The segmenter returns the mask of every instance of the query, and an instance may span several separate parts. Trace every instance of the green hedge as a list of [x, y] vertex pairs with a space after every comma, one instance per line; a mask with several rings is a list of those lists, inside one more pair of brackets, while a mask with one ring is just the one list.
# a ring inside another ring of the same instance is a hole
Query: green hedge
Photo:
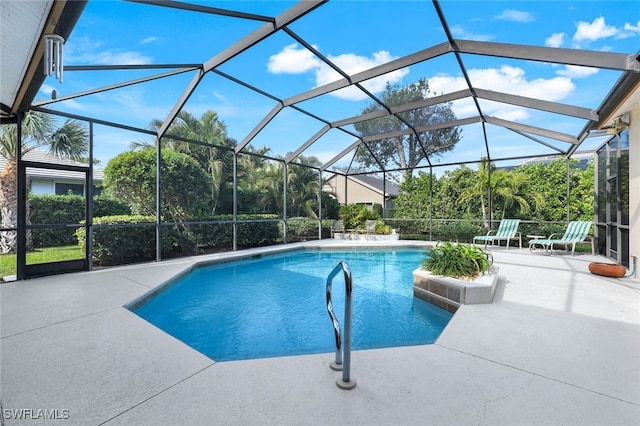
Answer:
[[[310, 240], [314, 240], [318, 239], [318, 220], [309, 218], [299, 217], [291, 218], [287, 221], [287, 242], [293, 242]], [[332, 220], [324, 219], [326, 220], [322, 220], [322, 238], [329, 238], [331, 234], [331, 224]]]
[[[107, 228], [97, 228], [93, 230], [93, 264], [102, 266], [126, 264], [154, 260], [156, 255], [154, 216], [121, 216], [96, 217], [93, 221], [94, 225], [111, 225]], [[83, 250], [85, 249], [85, 228], [78, 228], [75, 233], [78, 242]], [[141, 226], [127, 226], [135, 223]]]
[[[31, 194], [29, 198], [30, 210], [30, 219], [32, 224], [51, 224], [68, 223], [77, 224], [84, 220], [85, 212], [85, 198], [78, 195], [55, 195], [51, 194], [37, 195]], [[66, 246], [76, 244], [76, 239], [73, 231], [68, 229], [34, 229], [31, 234], [34, 248]], [[94, 217], [131, 214], [129, 208], [123, 203], [110, 199], [99, 197], [94, 197]]]
[[[257, 247], [276, 244], [281, 239], [280, 224], [277, 220], [280, 216], [273, 214], [242, 214], [237, 216], [239, 221], [252, 220], [272, 220], [268, 222], [244, 223], [238, 223], [238, 231], [237, 244], [239, 248], [246, 248]], [[233, 215], [218, 215], [211, 217], [201, 218], [198, 220], [210, 222], [202, 225], [191, 225], [190, 229], [199, 246], [206, 247], [232, 247], [233, 239], [233, 227], [231, 222], [233, 219]], [[215, 223], [217, 222], [227, 222], [225, 223]]]
[[[116, 216], [94, 218], [94, 225], [111, 225], [107, 228], [95, 228], [93, 234], [93, 258], [94, 264], [103, 266], [133, 263], [154, 260], [156, 247], [155, 240], [155, 216]], [[231, 248], [233, 241], [233, 236], [232, 215], [221, 215], [210, 218], [202, 219], [210, 222], [205, 224], [179, 225], [162, 225], [161, 230], [161, 254], [163, 258], [172, 257], [187, 254], [195, 254], [206, 248]], [[239, 223], [237, 243], [239, 248], [257, 247], [276, 244], [281, 238], [279, 221], [267, 222]], [[278, 215], [239, 215], [238, 220], [270, 220], [277, 219]], [[85, 228], [79, 228], [74, 234], [84, 250]], [[137, 224], [141, 226], [129, 226]]]

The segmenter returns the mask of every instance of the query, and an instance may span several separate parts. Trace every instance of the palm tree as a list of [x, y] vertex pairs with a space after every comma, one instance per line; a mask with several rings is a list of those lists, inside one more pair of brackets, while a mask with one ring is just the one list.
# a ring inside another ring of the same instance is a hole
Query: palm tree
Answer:
[[[208, 110], [198, 118], [185, 110], [179, 112], [174, 121], [168, 129], [167, 136], [163, 137], [163, 148], [168, 148], [188, 155], [195, 159], [208, 173], [213, 183], [211, 187], [211, 214], [215, 214], [225, 189], [231, 179], [233, 155], [230, 149], [236, 146], [236, 141], [227, 137], [227, 131], [225, 125], [214, 111]], [[142, 148], [152, 148], [151, 143], [136, 141], [131, 144], [131, 149]], [[162, 126], [163, 121], [156, 119], [151, 122], [150, 129], [156, 131]], [[202, 145], [171, 138], [172, 135], [178, 137], [201, 142], [208, 145]]]
[[536, 210], [540, 209], [544, 204], [544, 197], [540, 194], [534, 191], [528, 191], [529, 177], [516, 171], [508, 172], [504, 170], [497, 170], [492, 175], [492, 179], [496, 182], [494, 195], [496, 199], [502, 201], [502, 219], [504, 219], [507, 212], [517, 204], [519, 207], [521, 216], [529, 214], [531, 207], [529, 200], [533, 202]]
[[[288, 188], [287, 192], [288, 204], [288, 211], [290, 211], [292, 216], [299, 216], [304, 215], [316, 220], [318, 216], [313, 206], [317, 207], [317, 199], [319, 187], [319, 183], [317, 173], [313, 169], [293, 164], [288, 167]], [[314, 157], [303, 157], [300, 159], [308, 164], [315, 165], [321, 163]]]
[[[55, 156], [80, 161], [88, 152], [88, 133], [85, 127], [75, 120], [67, 119], [62, 126], [56, 129], [55, 119], [50, 115], [44, 113], [29, 111], [24, 116], [22, 123], [22, 141], [17, 141], [17, 124], [2, 125], [0, 129], [0, 155], [6, 159], [5, 167], [0, 173], [0, 200], [1, 228], [15, 228], [17, 224], [17, 156], [19, 149], [23, 156], [35, 148], [48, 147], [48, 153]], [[0, 254], [15, 253], [17, 246], [17, 233], [13, 231], [0, 232]], [[29, 189], [29, 182], [27, 182], [27, 192]]]
[[[247, 146], [242, 154], [238, 155], [237, 164], [238, 183], [237, 187], [238, 195], [238, 211], [247, 214], [263, 213], [272, 209], [267, 205], [269, 202], [269, 197], [266, 193], [270, 190], [266, 185], [266, 177], [267, 173], [275, 173], [275, 170], [269, 170], [267, 161], [263, 156], [269, 153], [269, 148], [264, 146], [260, 149], [256, 149], [251, 146]], [[275, 181], [273, 184], [278, 185]]]
[[[463, 203], [476, 198], [480, 199], [483, 224], [486, 228], [490, 228], [490, 218], [486, 203], [489, 187], [489, 176], [490, 172], [493, 172], [492, 166], [487, 159], [483, 159], [479, 165], [476, 179], [473, 186], [468, 187], [460, 194], [459, 203]], [[491, 179], [491, 191], [493, 195], [495, 187], [495, 179]], [[462, 176], [463, 175], [459, 175], [458, 179]]]
[[[518, 205], [520, 211], [520, 215], [527, 215], [531, 208], [530, 201], [532, 201], [536, 209], [541, 208], [544, 204], [544, 200], [543, 195], [531, 190], [528, 186], [530, 180], [526, 175], [515, 171], [509, 172], [502, 169], [497, 169], [485, 159], [479, 165], [476, 179], [474, 185], [464, 190], [460, 195], [459, 202], [463, 203], [475, 198], [479, 198], [481, 203], [482, 215], [484, 226], [488, 228], [490, 219], [489, 214], [493, 214], [500, 201], [501, 209], [501, 218], [504, 219], [507, 212], [512, 211], [514, 206]], [[492, 211], [488, 213], [486, 203], [489, 187], [491, 192], [491, 201]]]

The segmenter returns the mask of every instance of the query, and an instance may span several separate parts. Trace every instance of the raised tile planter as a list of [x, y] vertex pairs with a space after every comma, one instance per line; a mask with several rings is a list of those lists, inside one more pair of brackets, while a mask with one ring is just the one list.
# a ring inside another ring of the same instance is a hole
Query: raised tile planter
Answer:
[[492, 267], [490, 273], [478, 277], [472, 281], [465, 281], [449, 277], [433, 275], [429, 271], [421, 269], [417, 269], [413, 271], [413, 284], [414, 296], [430, 302], [451, 312], [455, 312], [461, 304], [476, 304], [491, 303], [494, 295], [498, 279], [498, 267]]

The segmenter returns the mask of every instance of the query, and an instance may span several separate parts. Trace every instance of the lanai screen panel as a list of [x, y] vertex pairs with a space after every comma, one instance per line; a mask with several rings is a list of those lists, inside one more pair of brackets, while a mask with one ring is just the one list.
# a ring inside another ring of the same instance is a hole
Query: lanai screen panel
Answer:
[[233, 141], [227, 141], [226, 146], [235, 146], [243, 142], [247, 137], [252, 129], [258, 127], [261, 122], [277, 105], [276, 101], [227, 78], [216, 73], [206, 73], [182, 109], [199, 118], [206, 112], [210, 111], [216, 114], [219, 121], [223, 123], [227, 136]]
[[115, 70], [66, 72], [67, 77], [63, 84], [54, 80], [42, 86], [40, 90], [41, 97], [35, 100], [34, 105], [52, 110], [70, 114], [93, 117], [102, 119], [107, 118], [111, 122], [138, 128], [149, 128], [154, 120], [164, 121], [173, 106], [173, 100], [180, 95], [182, 86], [186, 85], [193, 75], [192, 67], [178, 70]]
[[251, 141], [245, 149], [256, 152], [266, 146], [269, 150], [267, 155], [282, 158], [295, 151], [303, 141], [312, 137], [316, 132], [322, 128], [322, 123], [297, 110], [290, 108], [285, 108], [280, 111]]
[[346, 154], [353, 151], [352, 145], [358, 143], [358, 139], [349, 134], [336, 129], [331, 129], [323, 127], [303, 144], [305, 145], [309, 142], [309, 146], [302, 151], [302, 155], [307, 156], [312, 156], [318, 158], [321, 162], [323, 166], [334, 159], [335, 163], [332, 163], [330, 169], [337, 167], [342, 169], [348, 167], [351, 161], [353, 155], [340, 156], [341, 153]]
[[486, 124], [486, 130], [490, 156], [491, 160], [512, 159], [517, 160], [531, 156], [560, 155], [568, 150], [572, 145], [540, 136], [522, 132], [517, 132], [501, 126]]

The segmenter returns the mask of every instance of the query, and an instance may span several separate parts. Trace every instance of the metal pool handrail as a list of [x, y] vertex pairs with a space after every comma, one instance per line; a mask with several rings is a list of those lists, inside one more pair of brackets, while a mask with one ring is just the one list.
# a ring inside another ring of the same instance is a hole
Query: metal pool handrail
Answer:
[[[356, 386], [356, 382], [350, 379], [351, 336], [351, 319], [352, 315], [351, 311], [352, 301], [352, 277], [349, 265], [345, 262], [341, 261], [328, 276], [326, 286], [326, 292], [327, 310], [332, 322], [334, 330], [336, 345], [336, 351], [335, 360], [330, 364], [332, 369], [343, 372], [342, 379], [336, 381], [337, 386], [343, 389], [352, 389]], [[332, 280], [341, 270], [344, 274], [345, 286], [345, 302], [344, 349], [343, 351], [340, 329], [340, 324], [333, 311], [332, 296]]]

